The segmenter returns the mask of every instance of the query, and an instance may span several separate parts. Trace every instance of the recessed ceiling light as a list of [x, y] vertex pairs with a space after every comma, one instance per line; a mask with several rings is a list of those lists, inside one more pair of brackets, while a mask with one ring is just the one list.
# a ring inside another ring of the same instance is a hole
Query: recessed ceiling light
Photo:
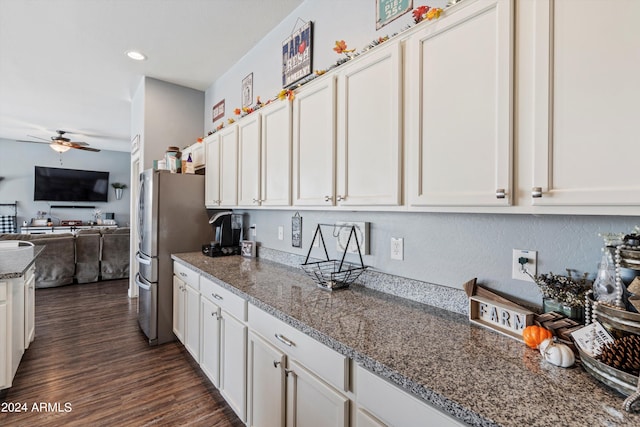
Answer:
[[144, 54], [138, 51], [132, 50], [126, 52], [126, 55], [130, 58], [134, 60], [141, 61], [146, 60], [147, 58]]

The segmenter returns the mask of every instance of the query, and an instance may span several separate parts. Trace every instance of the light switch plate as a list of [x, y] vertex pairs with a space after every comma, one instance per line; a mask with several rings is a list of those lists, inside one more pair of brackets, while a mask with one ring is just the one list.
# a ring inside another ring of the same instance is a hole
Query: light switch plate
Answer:
[[347, 249], [347, 253], [357, 253], [357, 245], [355, 240], [352, 236], [349, 248], [346, 248], [349, 235], [351, 231], [351, 226], [354, 225], [358, 242], [360, 245], [360, 250], [362, 255], [369, 255], [369, 222], [354, 222], [336, 221], [336, 226], [332, 234], [337, 236], [336, 241], [336, 246], [337, 252], [342, 253]]

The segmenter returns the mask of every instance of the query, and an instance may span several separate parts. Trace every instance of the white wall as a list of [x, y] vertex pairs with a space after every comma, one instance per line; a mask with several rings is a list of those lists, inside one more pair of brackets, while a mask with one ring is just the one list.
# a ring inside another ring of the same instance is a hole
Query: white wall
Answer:
[[[365, 263], [382, 272], [457, 288], [472, 277], [477, 277], [481, 283], [530, 303], [541, 304], [541, 297], [534, 283], [511, 280], [511, 265], [512, 249], [538, 250], [538, 272], [564, 273], [566, 268], [595, 273], [603, 240], [597, 234], [601, 232], [630, 232], [640, 221], [638, 217], [534, 215], [417, 213], [299, 211], [303, 218], [303, 249], [292, 248], [290, 242], [291, 218], [296, 211], [249, 210], [244, 212], [246, 221], [257, 224], [257, 239], [263, 246], [297, 254], [306, 255], [316, 223], [333, 223], [340, 220], [367, 221], [371, 223], [371, 255], [365, 257]], [[307, 0], [205, 92], [205, 133], [212, 129], [211, 110], [213, 105], [225, 98], [227, 118], [233, 117], [233, 109], [241, 105], [241, 80], [253, 71], [254, 93], [265, 100], [274, 96], [281, 88], [280, 50], [282, 42], [291, 31], [298, 18], [314, 21], [314, 69], [324, 69], [340, 58], [332, 49], [336, 40], [344, 39], [350, 48], [361, 49], [378, 37], [393, 33], [413, 22], [410, 13], [376, 32], [375, 27], [375, 2], [368, 0]], [[390, 261], [390, 237], [404, 237], [405, 261]], [[445, 6], [446, 1], [436, 0], [413, 5]], [[285, 240], [277, 240], [277, 226], [285, 226]]]
[[[130, 221], [129, 195], [130, 191], [130, 153], [104, 150], [97, 152], [92, 152], [72, 149], [61, 155], [55, 152], [46, 144], [21, 143], [10, 140], [0, 139], [0, 176], [5, 177], [0, 183], [0, 203], [11, 203], [18, 200], [18, 226], [25, 220], [29, 222], [40, 211], [47, 211], [53, 220], [64, 219], [88, 221], [93, 220], [93, 209], [51, 209], [50, 205], [86, 205], [94, 206], [103, 212], [113, 212], [119, 226], [128, 226]], [[87, 170], [108, 171], [110, 184], [116, 182], [125, 183], [129, 188], [125, 189], [121, 200], [116, 200], [113, 188], [109, 188], [108, 203], [91, 202], [83, 203], [46, 202], [33, 200], [34, 188], [34, 166], [40, 166]], [[6, 214], [4, 210], [0, 210], [1, 214]]]

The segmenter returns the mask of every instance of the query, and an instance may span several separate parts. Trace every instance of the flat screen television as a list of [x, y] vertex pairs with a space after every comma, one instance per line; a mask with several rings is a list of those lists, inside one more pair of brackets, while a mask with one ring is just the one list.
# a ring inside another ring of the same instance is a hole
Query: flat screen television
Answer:
[[68, 169], [35, 166], [34, 193], [34, 201], [80, 202], [108, 202], [108, 194], [109, 172]]

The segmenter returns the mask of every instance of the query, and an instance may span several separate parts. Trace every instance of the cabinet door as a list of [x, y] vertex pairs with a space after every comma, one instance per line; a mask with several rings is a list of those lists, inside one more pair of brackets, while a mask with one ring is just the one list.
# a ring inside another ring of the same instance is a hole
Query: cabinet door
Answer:
[[10, 386], [11, 382], [9, 374], [9, 363], [11, 351], [9, 339], [9, 329], [10, 319], [7, 318], [8, 314], [7, 302], [2, 300], [2, 296], [3, 290], [6, 294], [6, 283], [0, 282], [0, 363], [0, 389], [6, 388]]
[[196, 362], [199, 362], [200, 352], [200, 295], [198, 291], [187, 285], [184, 288], [184, 308], [185, 329], [184, 332], [184, 343], [185, 347], [193, 357]]
[[[589, 0], [587, 8], [584, 2], [577, 0], [551, 1], [535, 1], [535, 12], [534, 95], [534, 187], [539, 187], [541, 195], [532, 199], [533, 205], [565, 205], [640, 206], [640, 181], [635, 167], [631, 167], [627, 159], [640, 159], [640, 147], [636, 122], [640, 114], [640, 62], [638, 58], [640, 39], [637, 35], [637, 26], [640, 19], [640, 1]], [[605, 9], [615, 10], [615, 19], [603, 20], [600, 11]]]
[[336, 102], [335, 91], [335, 81], [333, 76], [327, 76], [318, 81], [307, 84], [295, 95], [293, 110], [293, 126], [294, 130], [293, 141], [293, 201], [295, 205], [322, 206], [332, 206], [335, 202], [334, 196], [335, 190], [335, 128], [336, 124], [335, 109]]
[[15, 375], [24, 352], [25, 346], [24, 340], [25, 334], [25, 320], [24, 279], [22, 277], [14, 279], [10, 279], [8, 283], [11, 291], [11, 296], [9, 310], [12, 318], [10, 322], [11, 332], [11, 343], [9, 347], [11, 348], [11, 369], [10, 376], [11, 382]]
[[351, 206], [364, 205], [379, 205], [396, 206], [401, 204], [402, 102], [402, 71], [401, 46], [399, 42], [391, 42], [344, 66], [339, 75], [338, 85], [337, 192], [336, 198], [339, 205]]
[[220, 164], [219, 168], [220, 178], [220, 206], [237, 206], [237, 192], [238, 148], [237, 144], [238, 138], [237, 126], [235, 125], [230, 128], [219, 131], [220, 157]]
[[260, 114], [253, 114], [242, 119], [237, 125], [238, 133], [238, 206], [260, 206], [261, 199], [260, 188], [261, 166], [260, 160], [261, 156], [261, 118]]
[[35, 334], [35, 281], [34, 268], [32, 267], [27, 272], [25, 276], [25, 333], [24, 338], [25, 350], [29, 347], [30, 343], [34, 340]]
[[200, 304], [201, 326], [200, 324], [201, 342], [200, 367], [216, 387], [220, 387], [220, 308], [206, 298], [200, 297]]
[[408, 157], [408, 201], [410, 206], [504, 206], [512, 204], [512, 130], [513, 44], [514, 40], [512, 0], [486, 0], [461, 4], [458, 11], [441, 19], [436, 24], [426, 24], [423, 30], [411, 36], [407, 42], [408, 62], [408, 106], [407, 113]]
[[249, 426], [284, 426], [285, 422], [285, 372], [284, 368], [286, 361], [285, 354], [269, 344], [254, 333], [249, 332], [248, 339], [248, 376], [247, 393], [248, 399], [247, 406], [248, 410], [247, 417]]
[[291, 202], [292, 147], [291, 102], [283, 101], [270, 104], [259, 111], [262, 116], [262, 145], [261, 158], [262, 176], [261, 197], [263, 206], [289, 206]]
[[349, 424], [349, 399], [339, 393], [294, 361], [288, 360], [289, 371], [287, 375], [287, 426], [296, 427], [343, 427]]
[[216, 133], [205, 138], [204, 142], [205, 148], [205, 154], [207, 167], [205, 173], [205, 206], [208, 208], [217, 208], [220, 203], [220, 151], [219, 138]]
[[173, 276], [173, 331], [178, 340], [184, 344], [185, 320], [184, 308], [185, 306], [185, 300], [184, 287], [186, 286], [184, 282], [176, 276]]
[[203, 143], [198, 142], [194, 144], [190, 147], [191, 149], [192, 161], [194, 165], [194, 168], [198, 168], [203, 167], [206, 165], [205, 151]]
[[246, 381], [247, 327], [241, 322], [223, 309], [221, 312], [221, 358], [220, 391], [224, 398], [244, 423], [246, 420]]
[[362, 408], [358, 408], [356, 414], [356, 427], [385, 427], [386, 425]]

